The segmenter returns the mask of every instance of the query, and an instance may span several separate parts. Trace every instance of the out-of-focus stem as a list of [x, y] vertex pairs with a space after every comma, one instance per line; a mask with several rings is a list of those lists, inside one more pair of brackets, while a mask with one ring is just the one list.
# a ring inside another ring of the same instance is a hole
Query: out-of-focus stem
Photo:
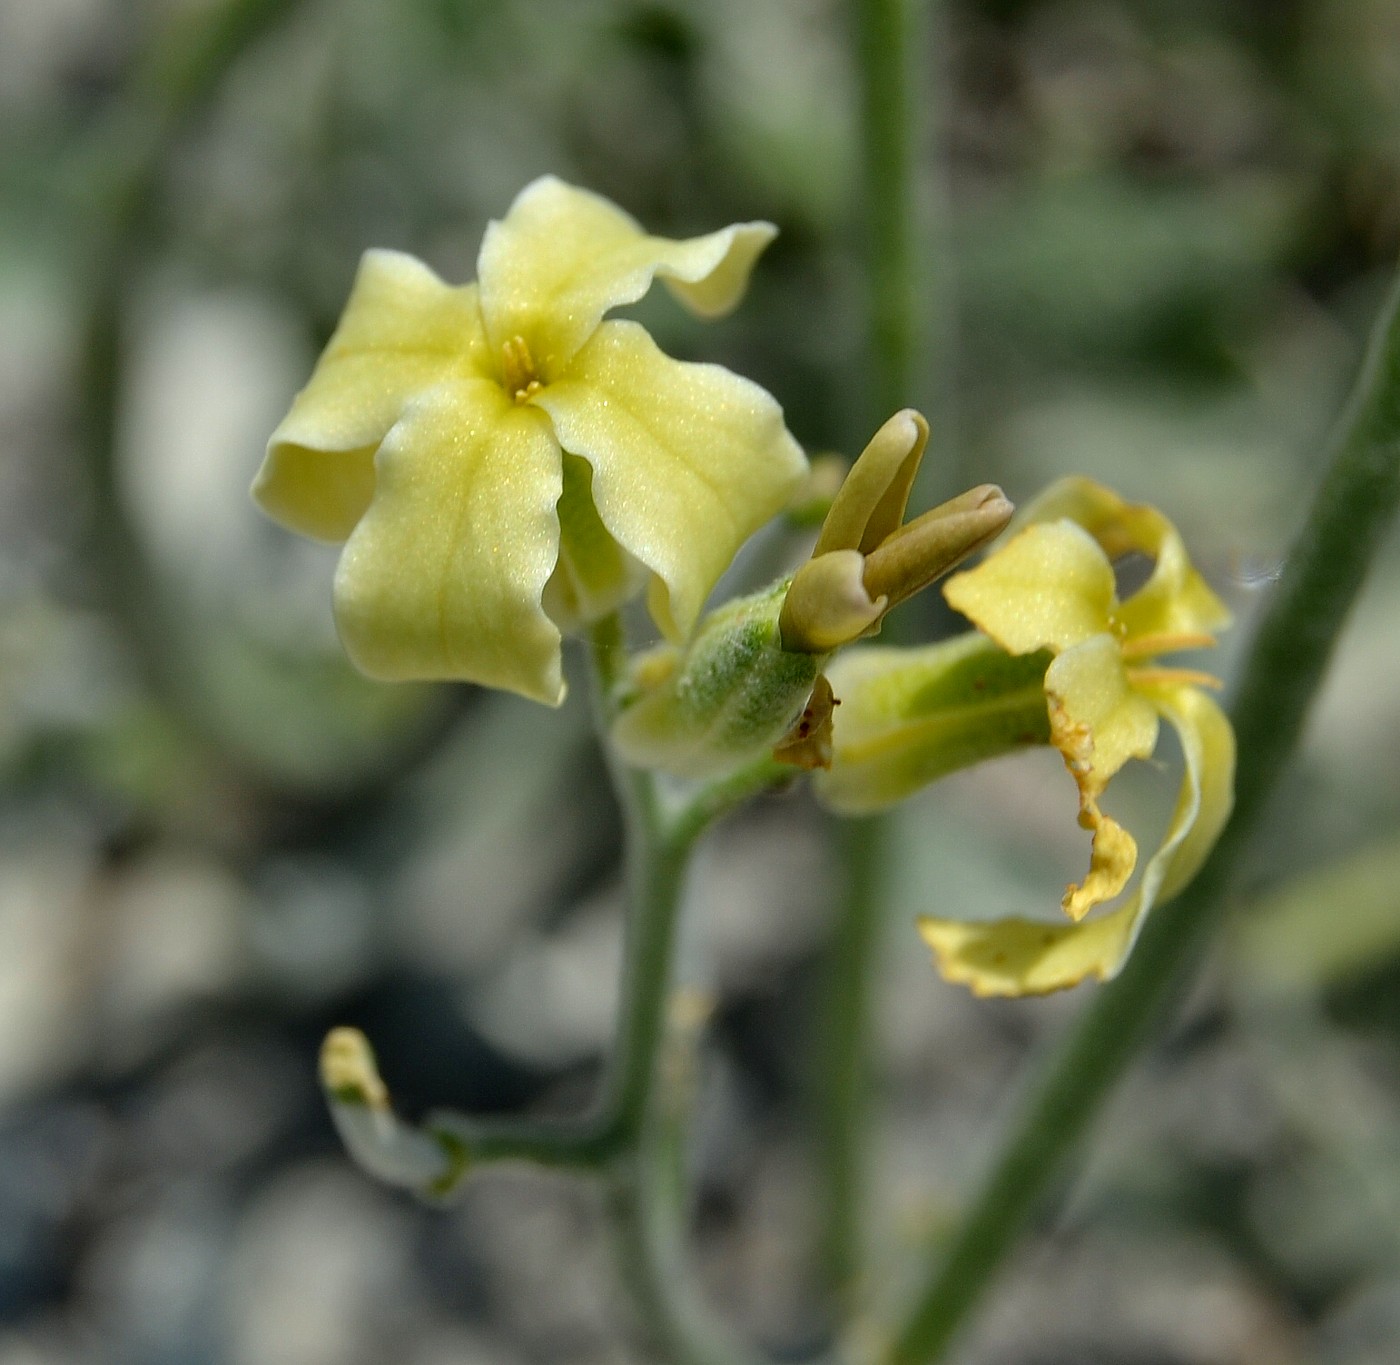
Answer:
[[916, 169], [922, 139], [924, 92], [916, 76], [923, 58], [924, 0], [856, 0], [855, 9], [861, 103], [862, 196], [872, 370], [869, 416], [871, 429], [897, 409], [920, 401], [918, 370], [927, 346], [928, 297]]
[[865, 1180], [864, 1153], [869, 1137], [866, 1124], [871, 1086], [871, 985], [881, 942], [882, 909], [892, 825], [886, 817], [846, 820], [841, 831], [846, 881], [828, 949], [822, 1027], [825, 1042], [820, 1083], [824, 1089], [823, 1161], [826, 1214], [820, 1251], [825, 1272], [843, 1312], [853, 1310], [862, 1267]]
[[662, 1056], [669, 1035], [668, 1008], [673, 997], [675, 944], [690, 858], [696, 840], [715, 816], [750, 788], [741, 781], [739, 792], [718, 792], [712, 808], [701, 804], [676, 818], [663, 807], [653, 774], [623, 765], [605, 742], [613, 714], [612, 699], [622, 655], [622, 632], [615, 616], [599, 624], [593, 633], [593, 700], [598, 730], [608, 754], [623, 815], [629, 916], [621, 1009], [611, 1082], [604, 1100], [599, 1133], [623, 1269], [652, 1348], [679, 1365], [744, 1365], [749, 1358], [706, 1307], [692, 1285], [685, 1262], [683, 1137], [666, 1105], [679, 1102], [662, 1086]]
[[[916, 166], [922, 140], [924, 0], [854, 0], [861, 101], [862, 202], [867, 287], [869, 292], [869, 369], [868, 426], [875, 427], [895, 411], [920, 399], [920, 367], [926, 361], [928, 305]], [[867, 1112], [870, 1083], [870, 979], [879, 950], [881, 873], [890, 831], [881, 817], [850, 824], [843, 837], [845, 882], [828, 951], [823, 1012], [821, 1143], [825, 1203], [820, 1243], [823, 1271], [841, 1312], [850, 1311], [860, 1272]], [[888, 638], [898, 640], [899, 621], [888, 622]]]
[[1268, 808], [1270, 799], [1299, 740], [1308, 710], [1371, 562], [1400, 505], [1400, 282], [1397, 278], [1379, 321], [1355, 392], [1338, 428], [1329, 466], [1251, 645], [1232, 710], [1239, 750], [1234, 817], [1196, 880], [1177, 902], [1154, 913], [1120, 976], [1099, 990], [1052, 1062], [1032, 1087], [1017, 1123], [946, 1254], [935, 1263], [904, 1324], [884, 1355], [885, 1365], [911, 1365], [939, 1359], [993, 1278], [1047, 1191], [1146, 1038], [1158, 1013], [1229, 907], [1232, 874]]

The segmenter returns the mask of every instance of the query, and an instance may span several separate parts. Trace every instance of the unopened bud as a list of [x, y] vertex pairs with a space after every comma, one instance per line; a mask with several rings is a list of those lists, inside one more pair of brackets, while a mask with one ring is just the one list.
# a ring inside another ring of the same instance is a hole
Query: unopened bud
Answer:
[[863, 580], [870, 597], [887, 597], [891, 608], [938, 579], [997, 536], [1007, 525], [1015, 509], [997, 485], [981, 485], [927, 512], [894, 532], [867, 556]]
[[930, 432], [925, 418], [913, 409], [903, 409], [885, 422], [872, 438], [852, 467], [835, 498], [813, 551], [813, 558], [840, 549], [853, 549], [867, 554], [900, 527]]
[[872, 600], [865, 581], [866, 559], [858, 550], [843, 549], [814, 557], [799, 569], [788, 591], [780, 613], [780, 631], [784, 649], [811, 654], [825, 653], [853, 641], [875, 627], [889, 604], [886, 599]]
[[818, 655], [784, 650], [777, 621], [788, 584], [785, 580], [766, 591], [725, 604], [706, 618], [683, 653], [657, 668], [644, 660], [631, 676], [635, 691], [613, 726], [612, 740], [621, 757], [635, 766], [657, 768], [684, 777], [709, 779], [763, 756], [795, 726], [812, 692], [823, 659]]
[[995, 537], [1008, 523], [1014, 508], [996, 485], [980, 485], [903, 525], [905, 508], [928, 438], [928, 425], [921, 415], [909, 408], [893, 416], [879, 429], [856, 462], [832, 505], [810, 559], [795, 575], [780, 615], [781, 642], [787, 651], [824, 654], [877, 631], [885, 613], [941, 576]]

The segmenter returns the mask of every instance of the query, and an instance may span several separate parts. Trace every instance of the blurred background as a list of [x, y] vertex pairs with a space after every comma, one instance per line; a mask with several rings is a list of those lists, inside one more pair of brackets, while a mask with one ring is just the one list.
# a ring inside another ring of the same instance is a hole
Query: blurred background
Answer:
[[[321, 1106], [314, 1058], [328, 1026], [365, 1028], [403, 1110], [576, 1112], [592, 1094], [609, 1041], [621, 942], [616, 821], [577, 688], [559, 714], [470, 688], [380, 687], [357, 678], [340, 657], [328, 608], [334, 556], [260, 520], [245, 492], [267, 438], [333, 325], [363, 248], [410, 249], [453, 281], [469, 280], [484, 223], [545, 170], [600, 191], [668, 235], [768, 217], [782, 228], [737, 315], [702, 329], [660, 297], [638, 310], [671, 354], [720, 361], [768, 386], [806, 446], [855, 454], [875, 424], [866, 341], [856, 84], [848, 8], [831, 0], [262, 0], [204, 50], [214, 0], [4, 0], [0, 5], [0, 1365], [485, 1365], [634, 1359], [598, 1204], [586, 1185], [522, 1171], [486, 1172], [445, 1212], [380, 1188], [346, 1162]], [[934, 348], [916, 399], [933, 415], [929, 495], [990, 478], [1023, 500], [1053, 476], [1082, 471], [1166, 509], [1238, 616], [1238, 645], [1297, 525], [1400, 245], [1400, 6], [1381, 0], [951, 0], [931, 17], [925, 170]], [[1394, 544], [1364, 596], [1227, 938], [1116, 1102], [1061, 1216], [1028, 1244], [955, 1358], [967, 1365], [1222, 1365], [1400, 1360], [1400, 548]], [[695, 1145], [697, 1275], [730, 1322], [778, 1356], [795, 1359], [821, 1339], [812, 1265], [821, 959], [839, 875], [824, 820], [800, 792], [762, 802], [717, 832], [699, 866], [684, 972], [717, 994]], [[951, 1224], [1000, 1134], [1022, 1070], [1081, 1000], [979, 1003], [936, 979], [911, 926], [919, 910], [1050, 913], [1086, 855], [1059, 760], [1040, 753], [958, 777], [901, 809], [881, 988], [876, 1267], [896, 1287], [907, 1249]], [[1112, 793], [1133, 828], [1163, 825], [1177, 779], [1170, 752]], [[951, 629], [930, 600], [916, 631]]]

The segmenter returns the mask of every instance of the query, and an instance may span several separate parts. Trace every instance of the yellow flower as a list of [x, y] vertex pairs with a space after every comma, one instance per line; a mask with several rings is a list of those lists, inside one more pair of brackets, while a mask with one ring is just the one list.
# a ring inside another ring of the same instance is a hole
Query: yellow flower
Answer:
[[[1216, 685], [1209, 675], [1159, 663], [1159, 656], [1214, 644], [1213, 632], [1228, 623], [1228, 612], [1190, 564], [1176, 529], [1154, 508], [1128, 504], [1100, 485], [1081, 479], [1056, 484], [1026, 512], [1021, 532], [977, 568], [954, 576], [944, 585], [946, 600], [1013, 656], [1047, 650], [1054, 656], [1044, 676], [1050, 735], [1079, 787], [1080, 823], [1094, 832], [1090, 872], [1082, 883], [1068, 887], [1062, 905], [1073, 923], [1058, 925], [1014, 919], [981, 923], [926, 918], [919, 925], [945, 976], [983, 995], [1019, 995], [1057, 990], [1092, 976], [1107, 980], [1119, 970], [1151, 905], [1176, 893], [1194, 876], [1227, 820], [1233, 796], [1234, 736], [1225, 715], [1201, 687]], [[1175, 728], [1184, 754], [1184, 775], [1164, 842], [1148, 861], [1135, 893], [1119, 907], [1087, 920], [1088, 911], [1123, 892], [1138, 861], [1133, 836], [1101, 811], [1098, 802], [1109, 781], [1129, 759], [1151, 756], [1162, 716]], [[1156, 561], [1148, 582], [1124, 601], [1118, 601], [1112, 561], [1135, 552]]]
[[753, 222], [681, 242], [650, 236], [616, 206], [548, 176], [529, 184], [482, 240], [477, 283], [451, 288], [413, 257], [385, 250], [366, 253], [342, 318], [311, 378], [274, 434], [252, 492], [266, 513], [290, 528], [324, 541], [345, 541], [335, 581], [335, 617], [347, 652], [364, 673], [383, 679], [467, 679], [555, 704], [563, 699], [560, 631], [612, 610], [646, 575], [651, 616], [670, 639], [688, 634], [715, 582], [746, 538], [784, 506], [806, 466], [771, 395], [716, 365], [677, 362], [663, 354], [637, 322], [602, 319], [608, 309], [640, 299], [657, 276], [698, 315], [717, 316], [736, 305], [754, 262], [776, 230]]

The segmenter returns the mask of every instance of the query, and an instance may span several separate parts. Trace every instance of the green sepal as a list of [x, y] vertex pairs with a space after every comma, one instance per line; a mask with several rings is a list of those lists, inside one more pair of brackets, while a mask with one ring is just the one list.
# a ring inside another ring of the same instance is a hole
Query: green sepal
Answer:
[[686, 649], [643, 656], [632, 671], [632, 694], [621, 699], [622, 710], [612, 730], [612, 743], [626, 762], [690, 778], [713, 778], [761, 757], [780, 741], [801, 715], [826, 656], [784, 651], [777, 621], [790, 581], [785, 579], [758, 594], [730, 601], [707, 616]]
[[1003, 754], [1050, 741], [1043, 678], [1052, 656], [1045, 651], [1019, 656], [1009, 655], [979, 633], [971, 633], [923, 648], [865, 647], [845, 652], [827, 670], [840, 708], [835, 712], [832, 766], [816, 776], [816, 795], [829, 807], [844, 814], [864, 813], [890, 806], [946, 774]]
[[565, 452], [563, 456], [563, 490], [556, 509], [560, 524], [559, 558], [543, 592], [543, 605], [551, 620], [567, 633], [616, 609], [633, 592], [644, 571], [623, 552], [604, 526], [592, 498], [592, 470], [587, 461]]

